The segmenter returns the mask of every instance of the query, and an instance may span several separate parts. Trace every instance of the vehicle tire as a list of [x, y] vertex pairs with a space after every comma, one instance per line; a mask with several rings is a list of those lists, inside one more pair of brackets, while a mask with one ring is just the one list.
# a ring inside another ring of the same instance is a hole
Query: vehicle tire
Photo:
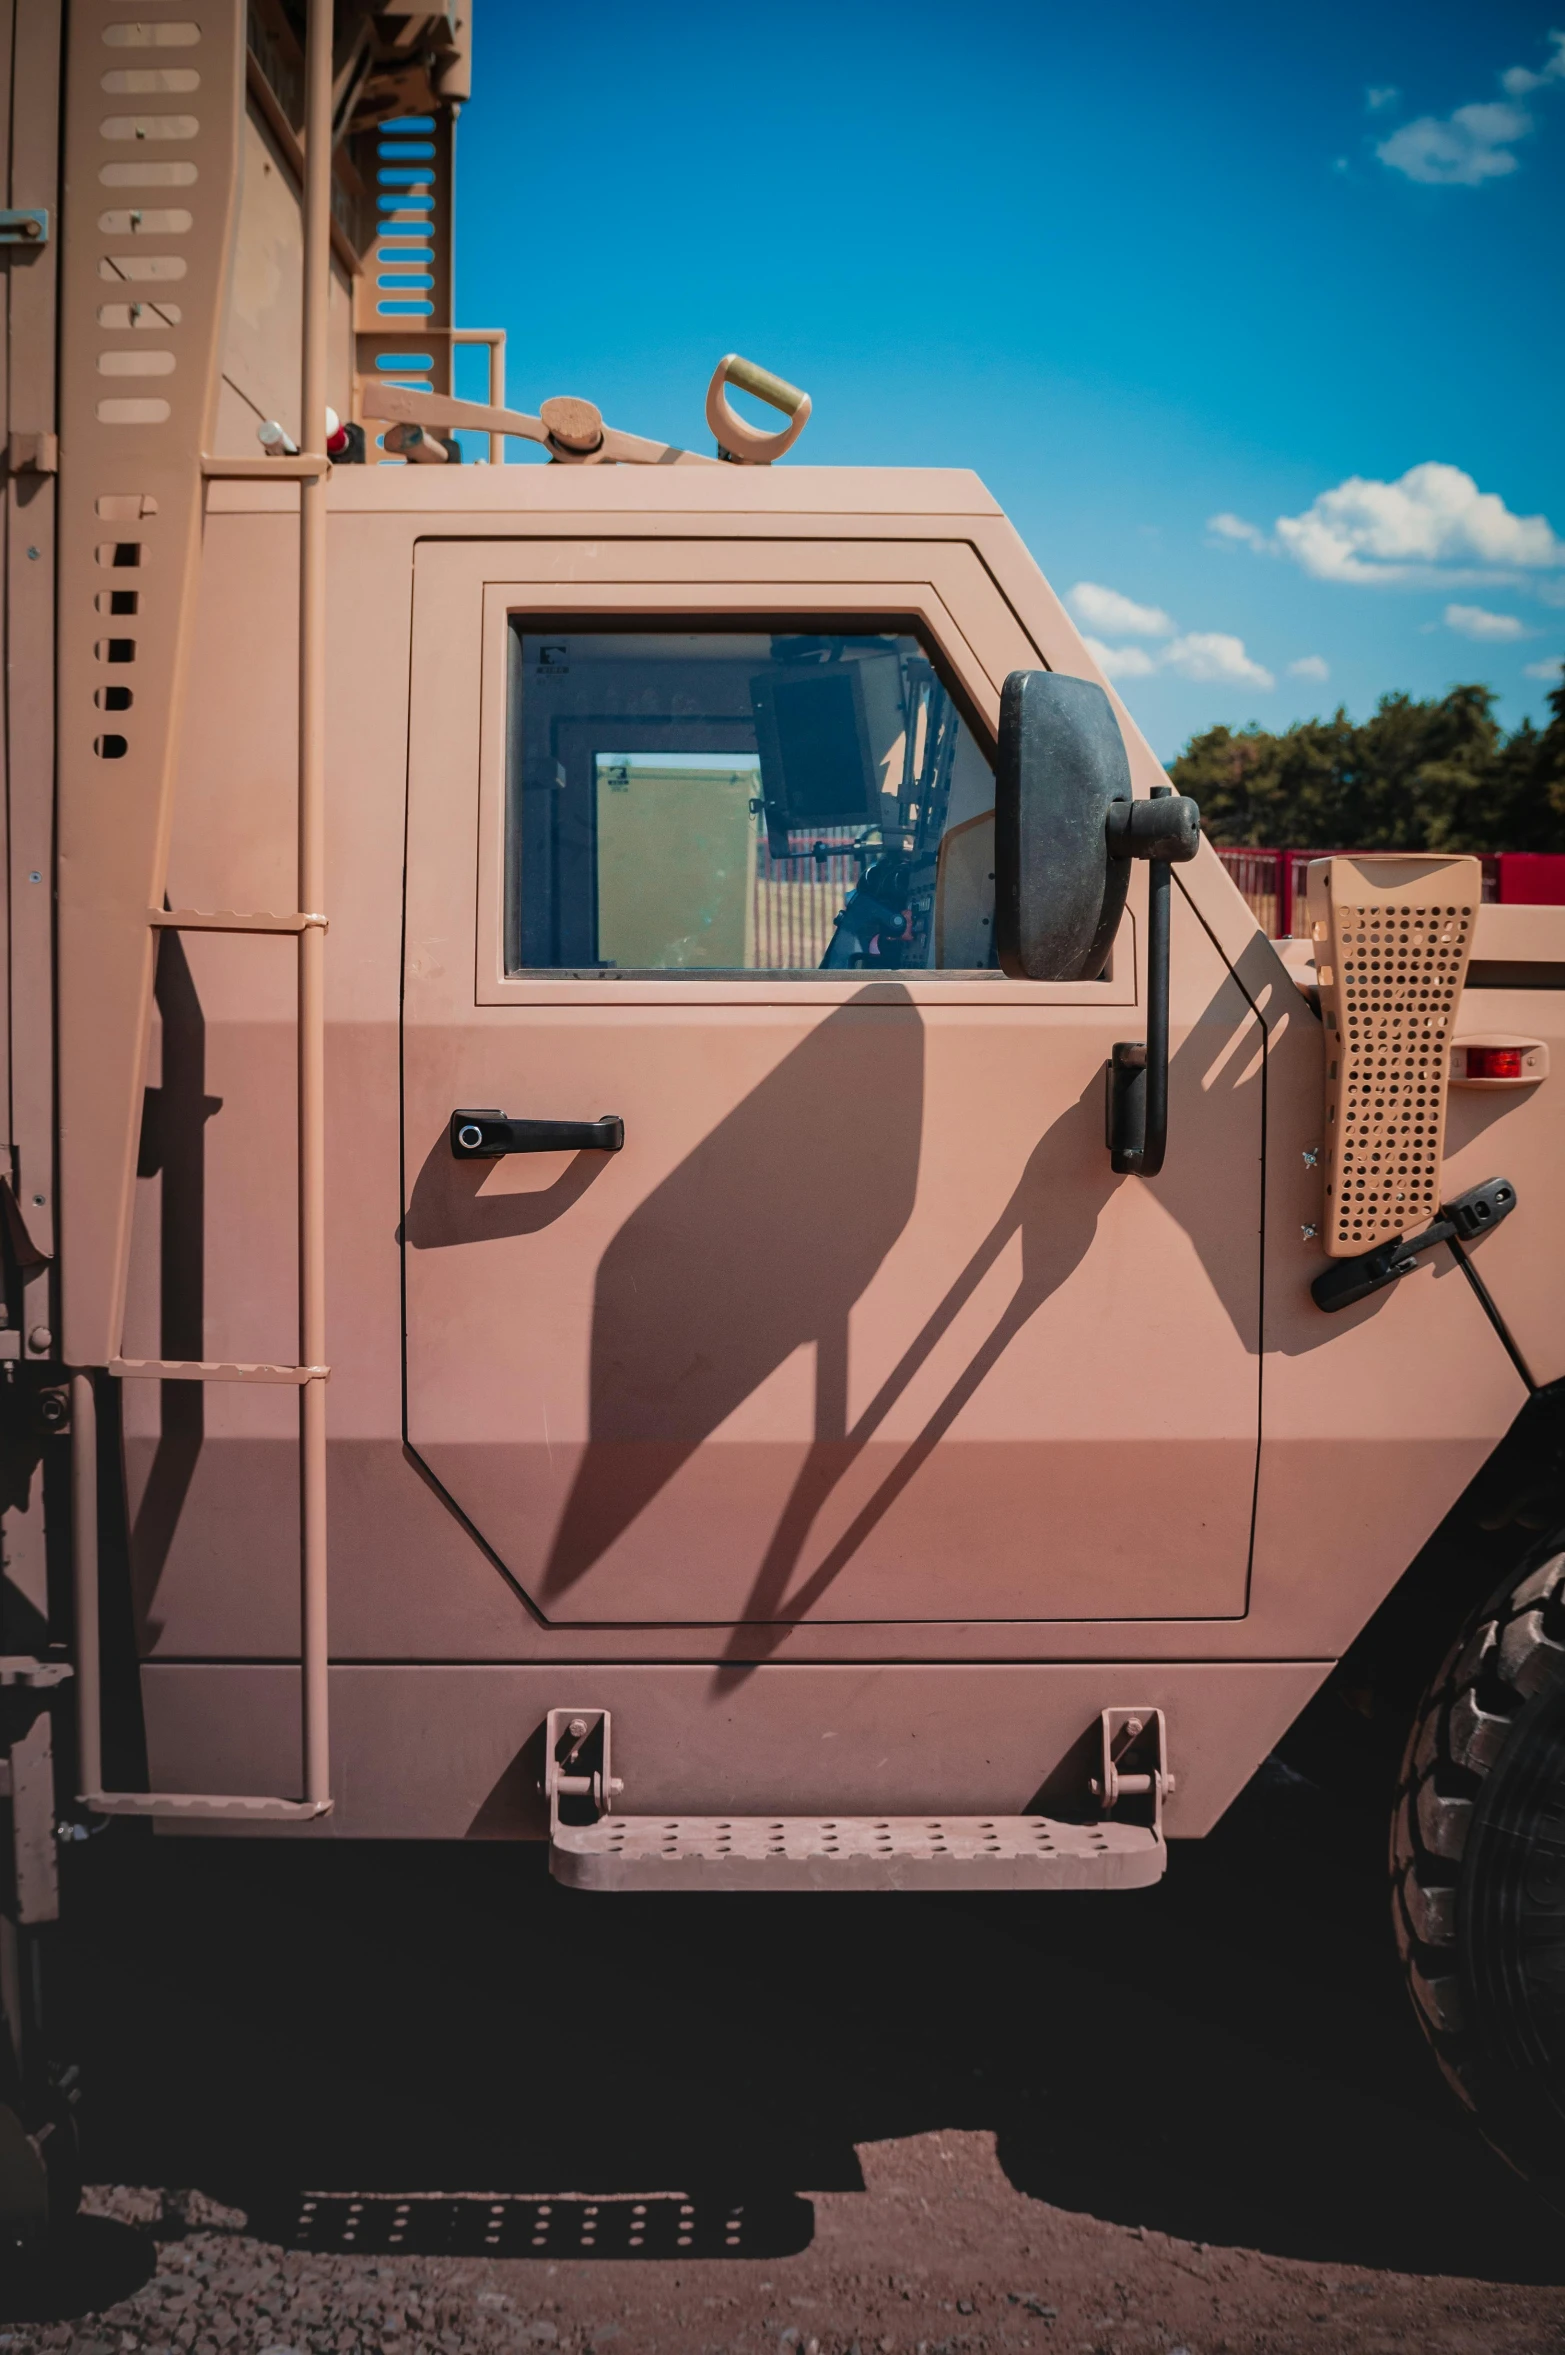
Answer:
[[1495, 2148], [1543, 2192], [1565, 2206], [1565, 1531], [1540, 1544], [1463, 1632], [1421, 1705], [1407, 1748], [1391, 1827], [1392, 1916], [1416, 2013], [1448, 2079]]

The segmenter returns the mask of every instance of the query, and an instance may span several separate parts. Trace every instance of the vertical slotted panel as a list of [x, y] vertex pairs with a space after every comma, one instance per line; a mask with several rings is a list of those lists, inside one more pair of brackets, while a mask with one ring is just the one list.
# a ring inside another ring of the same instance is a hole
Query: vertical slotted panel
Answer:
[[[381, 125], [376, 135], [378, 227], [366, 270], [356, 285], [356, 366], [360, 383], [379, 380], [426, 391], [452, 392], [454, 116], [446, 106], [428, 116], [396, 118]], [[367, 460], [384, 463], [375, 423], [366, 423]]]
[[196, 7], [156, 0], [134, 19], [109, 0], [73, 0], [67, 48], [61, 280], [62, 450], [60, 487], [58, 924], [61, 1212], [64, 1229], [64, 1356], [75, 1365], [103, 1364], [117, 1353], [154, 954], [148, 909], [162, 903], [183, 667], [198, 577], [203, 449], [215, 400], [223, 288], [232, 227], [243, 85], [243, 6], [236, 0]]
[[[56, 1209], [52, 1049], [53, 675], [57, 484], [36, 463], [11, 469], [6, 484], [6, 725], [10, 1016], [9, 1140], [15, 1149], [14, 1177], [31, 1236], [40, 1250], [53, 1253]], [[58, 212], [58, 112], [61, 30], [58, 0], [32, 0], [8, 14], [8, 205]], [[58, 237], [35, 249], [11, 248], [7, 268], [6, 432], [23, 438], [23, 452], [43, 456], [36, 439], [57, 430], [54, 371]], [[48, 1322], [46, 1281], [35, 1275], [21, 1321], [27, 1330]]]

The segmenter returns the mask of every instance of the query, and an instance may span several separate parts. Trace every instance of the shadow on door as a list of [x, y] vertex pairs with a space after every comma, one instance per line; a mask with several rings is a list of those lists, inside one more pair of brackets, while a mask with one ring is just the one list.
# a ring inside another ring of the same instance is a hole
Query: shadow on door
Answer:
[[597, 1272], [591, 1335], [590, 1438], [553, 1542], [540, 1597], [545, 1606], [569, 1592], [723, 1422], [801, 1347], [815, 1352], [814, 1450], [841, 1450], [847, 1434], [849, 1316], [908, 1224], [916, 1194], [924, 1110], [924, 1035], [919, 1011], [899, 985], [876, 983], [827, 1017], [703, 1139], [629, 1217], [605, 1252]]

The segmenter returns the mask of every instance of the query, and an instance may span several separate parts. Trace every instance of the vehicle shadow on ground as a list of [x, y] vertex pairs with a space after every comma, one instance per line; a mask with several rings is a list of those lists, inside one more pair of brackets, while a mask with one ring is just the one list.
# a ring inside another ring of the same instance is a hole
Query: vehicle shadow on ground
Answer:
[[263, 2220], [296, 2215], [301, 2192], [685, 2193], [701, 2207], [743, 2199], [797, 2217], [791, 2194], [862, 2188], [855, 2146], [944, 2127], [992, 2128], [1008, 2178], [1022, 2193], [1107, 2220], [1291, 2257], [1522, 2283], [1565, 2282], [1559, 2223], [1486, 2151], [1442, 2086], [1410, 2016], [1384, 1925], [1381, 1811], [1354, 1812], [1275, 1763], [1258, 1777], [1211, 1841], [1175, 1850], [1168, 1881], [1151, 1891], [1091, 1898], [590, 1897], [555, 1887], [539, 1849], [150, 1839], [123, 1825], [74, 1857], [74, 1923], [64, 1942], [56, 2037], [82, 2062], [88, 2181], [194, 2186]]

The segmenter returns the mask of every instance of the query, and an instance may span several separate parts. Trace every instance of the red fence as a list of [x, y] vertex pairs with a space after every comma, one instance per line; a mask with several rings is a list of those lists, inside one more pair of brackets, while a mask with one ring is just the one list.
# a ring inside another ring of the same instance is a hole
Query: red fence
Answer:
[[[1344, 853], [1337, 849], [1218, 848], [1218, 854], [1270, 938], [1284, 938], [1303, 929], [1308, 866], [1311, 860]], [[1498, 853], [1482, 855], [1484, 902], [1565, 905], [1565, 854]]]

